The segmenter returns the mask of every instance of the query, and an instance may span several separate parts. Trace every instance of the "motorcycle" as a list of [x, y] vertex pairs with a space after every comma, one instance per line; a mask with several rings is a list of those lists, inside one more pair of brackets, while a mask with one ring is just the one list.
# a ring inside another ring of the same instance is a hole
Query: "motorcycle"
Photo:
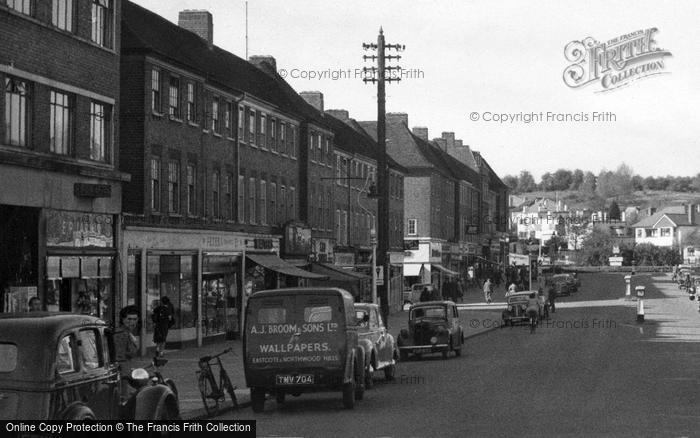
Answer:
[[178, 392], [174, 381], [163, 376], [161, 369], [167, 362], [166, 358], [155, 356], [150, 365], [143, 368], [132, 369], [129, 374], [123, 377], [130, 387], [125, 392], [121, 406], [121, 415], [122, 419], [146, 420], [174, 420], [180, 418]]

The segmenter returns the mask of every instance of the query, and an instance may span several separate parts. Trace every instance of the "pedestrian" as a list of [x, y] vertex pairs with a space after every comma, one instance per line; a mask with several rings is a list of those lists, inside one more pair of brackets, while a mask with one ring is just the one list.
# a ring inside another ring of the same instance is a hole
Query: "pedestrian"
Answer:
[[172, 304], [167, 296], [163, 296], [160, 301], [160, 304], [153, 310], [152, 319], [154, 326], [154, 330], [153, 341], [156, 345], [156, 356], [164, 356], [165, 346], [169, 329], [174, 325], [174, 321]]
[[517, 292], [518, 290], [518, 289], [515, 283], [511, 283], [506, 294], [506, 298], [507, 297]]
[[42, 306], [41, 301], [36, 295], [29, 300], [28, 305], [28, 311], [31, 312], [40, 311], [42, 310]]
[[430, 293], [427, 287], [423, 287], [423, 289], [420, 295], [419, 301], [421, 302], [425, 302], [430, 301], [431, 297], [430, 298]]
[[488, 277], [483, 286], [484, 298], [487, 304], [491, 304], [492, 303], [493, 283], [492, 284], [490, 277], [489, 279]]
[[548, 300], [551, 308], [551, 313], [555, 313], [556, 309], [555, 308], [555, 301], [557, 293], [556, 294], [556, 289], [553, 283], [554, 282], [549, 281], [547, 282], [546, 283], [546, 287]]
[[119, 325], [114, 331], [113, 337], [114, 343], [115, 360], [118, 364], [120, 375], [122, 376], [121, 383], [121, 391], [122, 397], [127, 397], [131, 389], [128, 384], [128, 378], [130, 375], [130, 370], [128, 366], [129, 361], [138, 355], [138, 347], [135, 335], [138, 326], [139, 316], [138, 309], [133, 305], [128, 305], [121, 309], [119, 313]]
[[460, 278], [457, 283], [456, 292], [459, 302], [463, 302], [464, 292], [464, 287], [463, 282]]

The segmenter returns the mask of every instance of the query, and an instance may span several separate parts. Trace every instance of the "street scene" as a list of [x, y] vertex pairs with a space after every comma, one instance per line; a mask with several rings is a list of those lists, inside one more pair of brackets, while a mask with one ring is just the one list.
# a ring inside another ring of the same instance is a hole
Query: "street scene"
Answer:
[[154, 434], [202, 433], [248, 436], [695, 436], [700, 423], [697, 369], [700, 359], [700, 132], [691, 117], [699, 100], [697, 50], [699, 5], [689, 0], [668, 7], [649, 1], [616, 4], [504, 0], [439, 2], [312, 0], [50, 0], [0, 0], [0, 360], [0, 430], [18, 436], [70, 436], [71, 432]]

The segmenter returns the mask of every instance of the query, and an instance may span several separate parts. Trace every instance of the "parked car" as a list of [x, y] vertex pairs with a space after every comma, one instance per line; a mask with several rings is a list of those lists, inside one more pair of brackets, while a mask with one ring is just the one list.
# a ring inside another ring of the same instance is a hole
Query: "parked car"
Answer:
[[431, 283], [421, 283], [412, 285], [410, 289], [404, 290], [403, 294], [403, 298], [404, 306], [419, 303], [421, 295], [424, 289], [427, 288], [431, 295], [431, 299], [440, 299], [442, 298], [437, 296], [437, 289], [435, 285]]
[[556, 274], [552, 276], [551, 280], [556, 289], [557, 296], [567, 296], [577, 291], [576, 281], [572, 275], [564, 273], [566, 274]]
[[536, 289], [527, 291], [516, 292], [507, 296], [506, 309], [503, 310], [502, 315], [502, 326], [509, 325], [514, 325], [515, 323], [528, 321], [529, 317], [526, 312], [528, 302], [530, 294], [534, 293], [538, 301], [538, 319], [548, 318], [549, 314], [547, 301], [545, 296], [540, 294]]
[[464, 343], [464, 335], [462, 326], [460, 325], [458, 309], [453, 301], [429, 301], [419, 303], [410, 307], [408, 314], [408, 329], [402, 329], [398, 338], [398, 345], [401, 361], [406, 360], [412, 355], [420, 358], [423, 354], [440, 353], [446, 359], [452, 350], [457, 357], [461, 354]]
[[341, 391], [344, 406], [350, 409], [354, 407], [355, 401], [363, 398], [366, 373], [364, 351], [358, 341], [358, 324], [352, 295], [343, 289], [335, 288], [290, 288], [256, 292], [250, 298], [247, 305], [243, 340], [244, 368], [247, 385], [251, 390], [252, 411], [261, 412], [264, 408], [266, 394], [274, 395], [279, 403], [283, 403], [287, 394], [298, 396], [305, 392], [328, 391]]
[[387, 331], [377, 304], [361, 303], [355, 303], [356, 318], [359, 322], [358, 336], [360, 344], [364, 350], [365, 356], [365, 367], [366, 371], [365, 382], [366, 389], [373, 385], [373, 372], [383, 370], [386, 380], [393, 380], [395, 374], [396, 364], [399, 358], [399, 354], [394, 337]]
[[110, 331], [106, 323], [92, 316], [49, 312], [32, 312], [30, 313], [0, 314], [0, 418], [7, 420], [90, 420], [177, 419], [179, 415], [177, 395], [165, 384], [149, 384], [148, 372], [142, 368], [133, 371], [135, 389], [122, 403], [120, 372], [114, 360], [114, 349]]

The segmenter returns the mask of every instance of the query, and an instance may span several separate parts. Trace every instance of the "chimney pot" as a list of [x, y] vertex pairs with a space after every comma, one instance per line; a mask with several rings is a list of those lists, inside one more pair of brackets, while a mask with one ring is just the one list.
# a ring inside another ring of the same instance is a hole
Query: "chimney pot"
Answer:
[[320, 112], [322, 113], [324, 112], [324, 108], [323, 93], [319, 91], [305, 91], [298, 93], [305, 101], [311, 105]]

